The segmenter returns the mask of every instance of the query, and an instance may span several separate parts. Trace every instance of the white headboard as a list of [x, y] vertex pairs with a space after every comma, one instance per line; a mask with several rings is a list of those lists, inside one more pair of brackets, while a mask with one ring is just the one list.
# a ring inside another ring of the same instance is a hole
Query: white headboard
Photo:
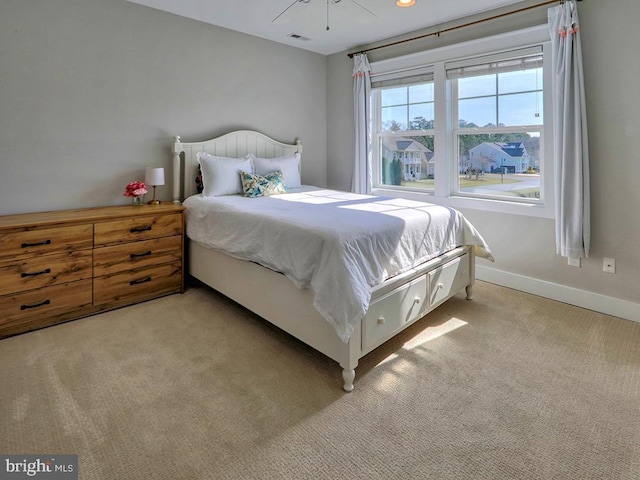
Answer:
[[[265, 135], [254, 131], [242, 130], [232, 132], [216, 138], [200, 142], [186, 143], [181, 141], [179, 136], [174, 137], [173, 158], [173, 203], [181, 203], [182, 199], [196, 193], [195, 179], [198, 174], [198, 162], [195, 155], [199, 152], [205, 152], [218, 156], [238, 158], [251, 153], [262, 158], [276, 158], [302, 152], [302, 143], [298, 139], [294, 145], [281, 143], [270, 138]], [[181, 167], [181, 155], [184, 151], [184, 171]]]

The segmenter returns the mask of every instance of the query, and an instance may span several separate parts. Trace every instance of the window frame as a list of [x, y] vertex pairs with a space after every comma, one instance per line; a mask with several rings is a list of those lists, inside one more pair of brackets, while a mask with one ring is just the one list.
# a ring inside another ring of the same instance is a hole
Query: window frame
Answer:
[[[434, 151], [438, 160], [435, 164], [435, 185], [433, 190], [420, 189], [382, 184], [380, 155], [378, 137], [380, 124], [376, 124], [376, 95], [371, 91], [372, 122], [371, 141], [373, 184], [372, 193], [376, 195], [392, 195], [432, 202], [454, 207], [549, 218], [554, 218], [554, 197], [553, 193], [554, 163], [552, 154], [553, 136], [553, 124], [551, 98], [551, 54], [549, 33], [547, 25], [538, 26], [408, 55], [371, 63], [373, 83], [379, 78], [402, 77], [405, 71], [408, 77], [417, 70], [432, 72], [434, 85], [435, 115], [435, 129], [426, 131], [404, 131], [397, 134], [403, 136], [434, 135]], [[474, 195], [457, 192], [458, 164], [456, 126], [453, 125], [453, 97], [450, 84], [446, 77], [445, 64], [457, 61], [525, 48], [536, 45], [543, 46], [543, 127], [543, 141], [540, 146], [542, 166], [540, 180], [541, 202]]]

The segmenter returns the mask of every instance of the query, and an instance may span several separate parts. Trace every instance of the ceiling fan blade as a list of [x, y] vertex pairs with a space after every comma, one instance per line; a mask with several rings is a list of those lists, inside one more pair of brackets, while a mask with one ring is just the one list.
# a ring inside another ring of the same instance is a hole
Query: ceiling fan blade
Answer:
[[373, 12], [355, 0], [350, 0], [350, 1], [358, 6], [372, 15], [376, 17], [378, 16]]
[[[299, 3], [303, 0], [295, 0], [279, 14], [272, 20], [272, 23], [274, 23], [291, 8], [297, 3]], [[306, 2], [302, 2], [304, 3], [308, 3], [308, 1]]]

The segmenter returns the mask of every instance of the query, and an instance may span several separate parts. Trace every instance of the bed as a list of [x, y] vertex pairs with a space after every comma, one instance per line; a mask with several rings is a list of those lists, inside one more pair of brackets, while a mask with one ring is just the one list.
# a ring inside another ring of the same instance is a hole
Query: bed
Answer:
[[[302, 155], [302, 143], [284, 144], [257, 132], [242, 130], [201, 142], [183, 142], [176, 136], [173, 143], [173, 201], [185, 204], [188, 245], [188, 271], [193, 277], [235, 301], [337, 362], [342, 368], [343, 389], [348, 392], [354, 389], [355, 370], [361, 358], [464, 289], [468, 300], [472, 298], [476, 254], [491, 259], [489, 248], [476, 230], [458, 211], [419, 202], [358, 195], [302, 185], [294, 185], [286, 193], [255, 198], [233, 195], [209, 196], [198, 194], [195, 179], [200, 176], [199, 165], [202, 155], [217, 158], [277, 160]], [[412, 231], [414, 240], [394, 238], [388, 259], [378, 252], [361, 254], [369, 244], [387, 245], [389, 225], [399, 225], [403, 231]], [[427, 222], [437, 231], [437, 211], [445, 210], [440, 231], [448, 239], [439, 244], [412, 222], [414, 217]], [[318, 244], [318, 254], [298, 252], [297, 245]], [[394, 255], [397, 249], [399, 257], [411, 256], [411, 262], [399, 265]], [[278, 262], [281, 257], [292, 257], [293, 267]], [[344, 233], [341, 223], [348, 225], [359, 234]], [[331, 267], [317, 268], [311, 263], [315, 255], [320, 263]], [[381, 233], [368, 232], [377, 224], [379, 219]], [[248, 226], [237, 224], [242, 217], [253, 223]], [[310, 266], [297, 272], [295, 267], [303, 263]], [[341, 267], [340, 261], [349, 263], [348, 268]]]

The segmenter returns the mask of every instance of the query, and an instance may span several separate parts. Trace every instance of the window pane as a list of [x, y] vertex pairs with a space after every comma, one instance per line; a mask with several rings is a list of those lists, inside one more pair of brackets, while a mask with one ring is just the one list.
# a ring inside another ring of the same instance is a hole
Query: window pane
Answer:
[[381, 106], [401, 105], [407, 103], [407, 87], [400, 87], [396, 88], [381, 90]]
[[434, 94], [433, 83], [427, 83], [425, 84], [415, 85], [408, 87], [409, 91], [409, 103], [434, 102]]
[[495, 126], [497, 117], [496, 106], [496, 101], [495, 97], [488, 97], [484, 98], [478, 98], [458, 101], [459, 111], [458, 115], [460, 127], [469, 126], [483, 127], [488, 126]]
[[458, 98], [466, 98], [479, 96], [492, 95], [496, 95], [496, 74], [470, 77], [467, 78], [463, 77], [458, 80]]
[[528, 125], [543, 125], [542, 98], [542, 93], [532, 92], [533, 93], [515, 94], [499, 96], [498, 100], [499, 106], [499, 121], [501, 125], [509, 126]]
[[433, 136], [404, 136], [380, 137], [381, 167], [381, 181], [382, 185], [397, 186], [427, 190], [433, 190], [434, 184], [435, 162], [433, 147]]
[[539, 133], [516, 134], [509, 133], [493, 134], [458, 135], [459, 173], [458, 191], [462, 193], [472, 193], [482, 195], [536, 199], [540, 199], [540, 148], [541, 144]]
[[434, 103], [425, 103], [423, 104], [409, 105], [409, 117], [411, 124], [410, 128], [412, 129], [419, 130], [434, 129]]
[[500, 94], [526, 91], [541, 90], [543, 89], [542, 68], [537, 69], [533, 69], [502, 73], [498, 77], [498, 86]]
[[407, 106], [406, 106], [386, 107], [381, 108], [381, 113], [382, 131], [392, 131], [407, 130]]

